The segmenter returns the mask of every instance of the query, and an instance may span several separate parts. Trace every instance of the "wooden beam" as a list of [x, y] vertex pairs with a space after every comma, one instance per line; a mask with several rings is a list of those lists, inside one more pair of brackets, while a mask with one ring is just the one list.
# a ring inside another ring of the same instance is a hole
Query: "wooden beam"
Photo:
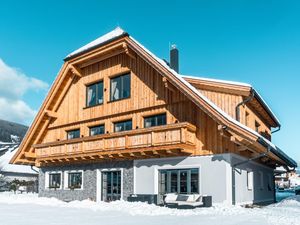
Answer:
[[70, 68], [71, 72], [76, 76], [80, 78], [82, 77], [82, 73], [81, 69], [76, 66], [75, 67], [72, 63], [70, 66]]
[[36, 154], [32, 152], [25, 152], [25, 154], [24, 154], [26, 158], [36, 158]]
[[163, 77], [163, 81], [165, 88], [166, 88], [171, 91], [173, 92], [177, 91], [176, 90], [172, 84], [168, 81], [166, 77]]
[[55, 120], [58, 116], [57, 112], [52, 111], [48, 110], [45, 110], [46, 115], [51, 118], [55, 118]]
[[125, 52], [130, 58], [135, 59], [136, 59], [136, 53], [128, 47], [128, 46], [124, 41], [123, 46]]

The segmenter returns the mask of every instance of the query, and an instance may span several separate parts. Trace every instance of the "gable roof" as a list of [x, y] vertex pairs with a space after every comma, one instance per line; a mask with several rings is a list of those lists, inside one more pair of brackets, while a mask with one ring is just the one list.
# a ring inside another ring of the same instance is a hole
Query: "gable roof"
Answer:
[[[68, 62], [71, 60], [75, 61], [76, 57], [87, 54], [100, 47], [122, 38], [126, 38], [124, 40], [129, 47], [139, 54], [139, 56], [148, 62], [162, 74], [176, 87], [192, 100], [195, 104], [212, 117], [219, 123], [243, 137], [247, 137], [258, 142], [265, 147], [268, 146], [275, 155], [280, 155], [279, 158], [286, 163], [286, 165], [293, 167], [297, 165], [293, 160], [281, 151], [273, 144], [262, 136], [256, 132], [237, 121], [231, 117], [211, 101], [188, 82], [179, 74], [168, 66], [166, 62], [156, 56], [126, 32], [119, 27], [118, 28], [80, 48], [68, 55], [65, 59], [65, 64], [60, 73], [61, 74], [69, 67]], [[42, 120], [39, 117], [43, 115], [42, 111], [46, 111], [44, 102], [39, 113], [34, 122], [35, 123]], [[23, 145], [21, 145], [20, 149], [11, 161], [13, 163], [21, 153]], [[34, 126], [32, 126], [21, 144], [26, 141], [27, 137], [31, 132]], [[54, 98], [50, 91], [46, 101], [49, 101]], [[58, 76], [51, 90], [59, 83]], [[71, 69], [74, 68], [71, 64]]]
[[273, 127], [281, 127], [280, 121], [279, 120], [275, 114], [263, 98], [259, 93], [251, 84], [233, 81], [224, 80], [208, 78], [192, 76], [188, 75], [181, 75], [183, 78], [189, 81], [191, 80], [193, 81], [194, 80], [211, 84], [216, 85], [229, 85], [229, 88], [236, 87], [241, 88], [241, 90], [247, 89], [248, 91], [248, 96], [250, 96], [252, 92], [254, 94], [254, 98], [256, 98], [263, 108], [268, 114], [274, 122], [275, 123]]

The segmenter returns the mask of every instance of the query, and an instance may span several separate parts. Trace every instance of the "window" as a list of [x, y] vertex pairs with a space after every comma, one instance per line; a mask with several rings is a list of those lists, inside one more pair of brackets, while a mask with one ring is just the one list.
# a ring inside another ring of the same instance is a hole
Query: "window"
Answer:
[[125, 74], [111, 79], [110, 88], [111, 91], [110, 96], [110, 100], [113, 101], [128, 98], [130, 97], [130, 74]]
[[68, 175], [68, 188], [73, 189], [78, 189], [82, 188], [82, 172], [69, 172]]
[[86, 106], [88, 107], [98, 105], [103, 103], [103, 82], [101, 81], [102, 82], [95, 83], [88, 86], [87, 85], [86, 91], [87, 89], [86, 98]]
[[144, 127], [146, 128], [156, 126], [165, 125], [166, 123], [166, 114], [162, 114], [153, 116], [145, 117], [144, 120]]
[[247, 186], [248, 190], [253, 190], [253, 172], [249, 171], [247, 171]]
[[161, 170], [159, 171], [160, 175], [160, 193], [164, 194], [167, 193], [189, 194], [194, 193], [199, 193], [199, 169], [171, 169], [169, 170]]
[[247, 111], [245, 114], [245, 125], [248, 126], [249, 126], [249, 114]]
[[67, 139], [69, 140], [70, 139], [79, 138], [80, 136], [80, 129], [75, 129], [77, 130], [73, 130], [67, 131]]
[[49, 176], [49, 188], [52, 189], [52, 188], [56, 189], [60, 188], [61, 184], [61, 174], [59, 173], [50, 173]]
[[100, 125], [96, 126], [90, 127], [90, 136], [98, 135], [103, 134], [105, 133], [105, 129], [104, 125]]
[[114, 123], [114, 132], [126, 131], [127, 130], [132, 130], [132, 120], [128, 120], [126, 121], [118, 122]]
[[255, 122], [255, 131], [258, 132], [259, 132], [260, 125], [256, 120]]

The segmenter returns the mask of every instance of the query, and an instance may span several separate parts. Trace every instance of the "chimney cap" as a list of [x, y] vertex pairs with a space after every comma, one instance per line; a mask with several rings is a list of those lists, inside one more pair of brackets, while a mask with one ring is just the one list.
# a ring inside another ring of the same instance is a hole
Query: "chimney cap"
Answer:
[[177, 48], [176, 44], [172, 44], [171, 47], [171, 49], [177, 49]]

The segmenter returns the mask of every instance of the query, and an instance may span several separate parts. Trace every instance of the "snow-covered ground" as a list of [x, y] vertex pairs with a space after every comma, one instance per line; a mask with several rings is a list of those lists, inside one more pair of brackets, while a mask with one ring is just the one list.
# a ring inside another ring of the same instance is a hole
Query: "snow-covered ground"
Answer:
[[27, 194], [17, 195], [10, 193], [0, 193], [0, 225], [72, 225], [96, 225], [100, 224], [107, 225], [132, 225], [136, 224], [143, 225], [158, 225], [162, 224], [169, 225], [188, 225], [193, 224], [202, 225], [216, 225], [220, 224], [225, 225], [233, 224], [254, 225], [263, 225], [267, 224], [278, 225], [300, 225], [300, 196], [284, 200], [282, 202], [261, 208], [249, 209], [237, 206], [217, 205], [211, 208], [202, 208], [191, 210], [184, 210], [170, 209], [142, 203], [131, 203], [122, 201], [118, 201], [110, 203], [97, 203], [89, 201], [77, 201], [66, 203], [53, 198], [39, 198], [34, 194]]

